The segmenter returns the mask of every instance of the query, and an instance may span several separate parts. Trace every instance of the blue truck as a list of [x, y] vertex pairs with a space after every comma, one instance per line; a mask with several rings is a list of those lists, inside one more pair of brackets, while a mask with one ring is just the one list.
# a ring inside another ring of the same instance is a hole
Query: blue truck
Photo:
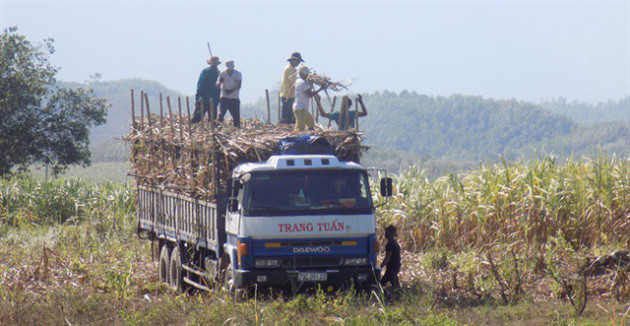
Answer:
[[[229, 290], [250, 289], [254, 287], [282, 287], [296, 289], [315, 284], [339, 286], [352, 285], [358, 288], [369, 288], [379, 280], [381, 270], [377, 264], [377, 248], [375, 212], [367, 169], [355, 162], [339, 160], [337, 156], [329, 154], [298, 154], [289, 150], [271, 156], [264, 162], [246, 162], [234, 167], [213, 201], [191, 197], [175, 188], [145, 185], [137, 178], [137, 199], [138, 235], [156, 242], [159, 248], [158, 278], [178, 292], [193, 288], [208, 290], [214, 286], [221, 286]], [[380, 179], [380, 196], [388, 196], [392, 194], [391, 178]]]

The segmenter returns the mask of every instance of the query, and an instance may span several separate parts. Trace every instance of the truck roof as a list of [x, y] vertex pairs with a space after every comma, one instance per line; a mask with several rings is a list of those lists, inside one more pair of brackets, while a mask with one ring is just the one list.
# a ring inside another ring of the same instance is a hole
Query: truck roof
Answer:
[[234, 169], [234, 174], [238, 175], [251, 172], [260, 171], [293, 170], [338, 169], [364, 170], [364, 167], [354, 162], [343, 162], [333, 155], [273, 155], [266, 162], [248, 163], [241, 164]]

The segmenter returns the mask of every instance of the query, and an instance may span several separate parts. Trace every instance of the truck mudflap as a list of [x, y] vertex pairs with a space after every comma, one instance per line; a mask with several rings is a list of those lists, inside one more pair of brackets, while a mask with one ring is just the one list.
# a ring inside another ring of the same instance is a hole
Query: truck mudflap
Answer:
[[317, 284], [330, 285], [340, 285], [352, 283], [361, 287], [366, 288], [376, 284], [380, 279], [381, 269], [378, 267], [373, 268], [369, 266], [363, 267], [349, 267], [330, 269], [313, 269], [296, 271], [292, 270], [273, 269], [239, 270], [235, 270], [235, 286], [238, 288], [246, 288], [258, 284], [259, 287], [274, 287], [295, 285], [300, 286], [305, 286]]

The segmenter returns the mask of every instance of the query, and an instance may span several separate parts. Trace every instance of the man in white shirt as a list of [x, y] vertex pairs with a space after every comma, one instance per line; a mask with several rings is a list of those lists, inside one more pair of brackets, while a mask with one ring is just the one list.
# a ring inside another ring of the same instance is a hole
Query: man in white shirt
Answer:
[[220, 75], [217, 83], [217, 87], [220, 87], [221, 92], [220, 99], [220, 111], [218, 121], [223, 122], [226, 112], [229, 111], [234, 121], [234, 126], [238, 128], [240, 127], [240, 106], [239, 91], [242, 85], [242, 76], [240, 72], [234, 69], [234, 60], [227, 60], [225, 63], [226, 69]]
[[322, 85], [318, 91], [313, 91], [307, 81], [309, 70], [306, 66], [302, 65], [298, 70], [299, 76], [295, 83], [295, 102], [293, 106], [293, 111], [296, 121], [295, 131], [303, 131], [306, 125], [310, 129], [314, 129], [314, 121], [312, 116], [309, 111], [310, 102], [310, 98], [314, 96], [325, 87]]

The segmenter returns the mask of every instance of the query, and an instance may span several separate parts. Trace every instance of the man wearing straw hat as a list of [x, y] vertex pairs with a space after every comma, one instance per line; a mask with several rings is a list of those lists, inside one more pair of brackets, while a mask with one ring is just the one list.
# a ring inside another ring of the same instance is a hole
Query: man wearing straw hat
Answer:
[[309, 73], [309, 68], [303, 65], [298, 70], [299, 77], [295, 83], [295, 102], [293, 105], [293, 111], [296, 121], [295, 131], [303, 131], [306, 126], [311, 130], [314, 128], [314, 121], [313, 117], [309, 111], [310, 102], [310, 98], [316, 95], [320, 91], [324, 89], [324, 85], [321, 86], [319, 90], [313, 91], [307, 80]]
[[225, 63], [226, 69], [220, 74], [218, 83], [216, 87], [220, 87], [221, 91], [219, 121], [223, 122], [226, 112], [229, 111], [233, 119], [234, 126], [238, 128], [240, 127], [240, 104], [239, 93], [242, 83], [242, 76], [240, 72], [234, 69], [234, 60], [227, 60]]
[[295, 52], [286, 60], [290, 63], [284, 68], [280, 86], [279, 95], [281, 99], [281, 105], [282, 103], [281, 112], [280, 123], [290, 124], [294, 124], [295, 122], [292, 109], [293, 107], [295, 96], [295, 90], [294, 86], [297, 74], [296, 67], [302, 62], [304, 62], [299, 52]]
[[[342, 100], [340, 112], [326, 113], [321, 106], [318, 100], [318, 110], [321, 116], [328, 119], [336, 122], [339, 130], [346, 130], [355, 128], [355, 122], [357, 118], [357, 111], [349, 110], [352, 106], [352, 101], [347, 95], [342, 97]], [[356, 100], [361, 107], [361, 112], [358, 112], [358, 117], [362, 117], [367, 116], [367, 111], [360, 94]]]
[[[217, 66], [221, 63], [218, 56], [212, 56], [207, 62], [210, 66], [202, 70], [198, 81], [196, 94], [195, 97], [195, 109], [191, 123], [198, 123], [206, 112], [212, 117], [216, 117], [217, 107], [219, 104], [219, 90], [216, 84], [220, 72]], [[212, 99], [212, 107], [210, 104], [210, 99]]]

